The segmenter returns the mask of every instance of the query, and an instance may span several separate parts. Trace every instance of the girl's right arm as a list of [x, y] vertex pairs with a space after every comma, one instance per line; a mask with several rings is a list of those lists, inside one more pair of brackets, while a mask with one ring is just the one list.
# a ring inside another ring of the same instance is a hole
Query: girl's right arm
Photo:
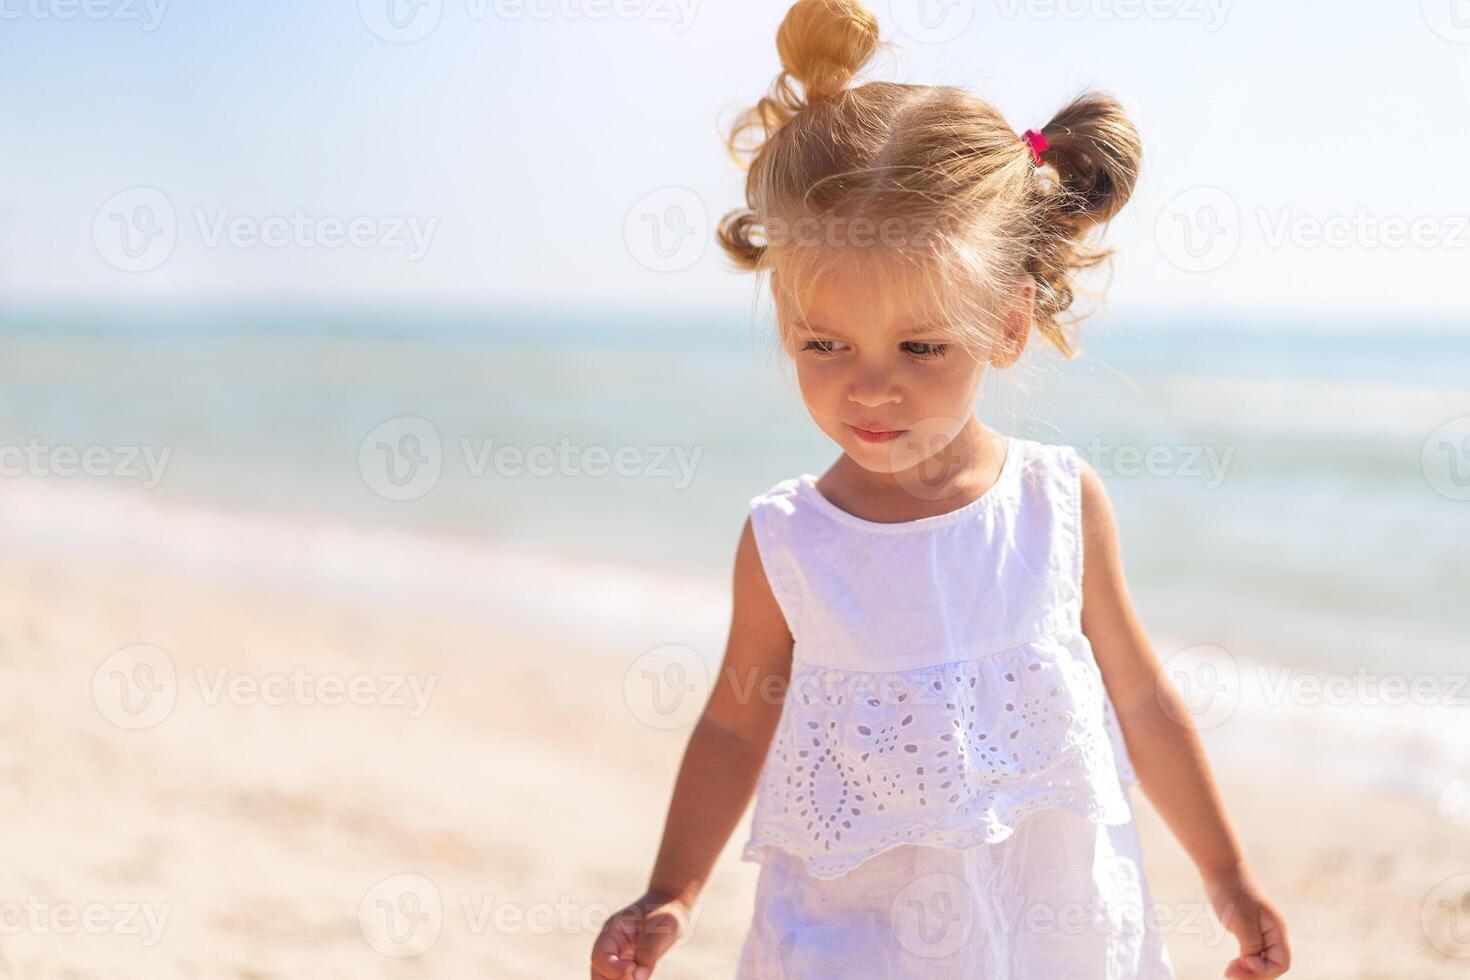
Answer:
[[765, 574], [748, 516], [737, 547], [734, 566], [732, 620], [723, 663], [710, 697], [691, 734], [676, 781], [656, 861], [646, 894], [608, 919], [592, 950], [592, 980], [646, 980], [660, 956], [686, 931], [693, 906], [718, 857], [743, 814], [757, 786], [763, 761], [777, 724], [790, 674], [793, 638]]

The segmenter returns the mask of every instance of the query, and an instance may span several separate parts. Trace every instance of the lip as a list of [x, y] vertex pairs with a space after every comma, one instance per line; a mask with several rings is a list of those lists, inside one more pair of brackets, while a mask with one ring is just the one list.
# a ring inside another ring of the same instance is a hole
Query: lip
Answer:
[[878, 429], [867, 429], [849, 424], [848, 426], [858, 438], [871, 443], [881, 443], [890, 441], [905, 433], [907, 429], [892, 430]]

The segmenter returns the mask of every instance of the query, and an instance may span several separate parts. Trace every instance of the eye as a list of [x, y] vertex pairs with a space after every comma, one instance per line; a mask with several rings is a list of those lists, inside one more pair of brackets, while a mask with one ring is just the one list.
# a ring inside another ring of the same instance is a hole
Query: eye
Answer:
[[[930, 359], [943, 357], [949, 345], [944, 343], [916, 342], [905, 342], [902, 346], [909, 349], [908, 353], [919, 359]], [[918, 348], [917, 351], [911, 348]]]
[[807, 342], [801, 349], [804, 351], [811, 351], [821, 356], [831, 356], [839, 352], [831, 347], [841, 342], [830, 340], [812, 340]]

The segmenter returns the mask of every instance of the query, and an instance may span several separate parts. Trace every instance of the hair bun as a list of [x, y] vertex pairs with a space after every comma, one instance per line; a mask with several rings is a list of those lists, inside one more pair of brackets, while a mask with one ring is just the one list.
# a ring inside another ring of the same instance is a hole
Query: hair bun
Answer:
[[801, 84], [807, 100], [813, 101], [840, 94], [876, 51], [880, 43], [878, 21], [870, 9], [858, 0], [798, 0], [787, 13], [777, 33], [777, 48], [785, 72]]

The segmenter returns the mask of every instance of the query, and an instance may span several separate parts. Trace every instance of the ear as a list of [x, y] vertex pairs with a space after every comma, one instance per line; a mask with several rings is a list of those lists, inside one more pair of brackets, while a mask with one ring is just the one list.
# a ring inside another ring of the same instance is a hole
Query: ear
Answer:
[[1033, 322], [1034, 314], [1035, 284], [1029, 281], [1015, 292], [1008, 309], [1003, 318], [1003, 335], [993, 352], [989, 362], [994, 366], [1001, 369], [1008, 368], [1018, 360], [1025, 348]]

